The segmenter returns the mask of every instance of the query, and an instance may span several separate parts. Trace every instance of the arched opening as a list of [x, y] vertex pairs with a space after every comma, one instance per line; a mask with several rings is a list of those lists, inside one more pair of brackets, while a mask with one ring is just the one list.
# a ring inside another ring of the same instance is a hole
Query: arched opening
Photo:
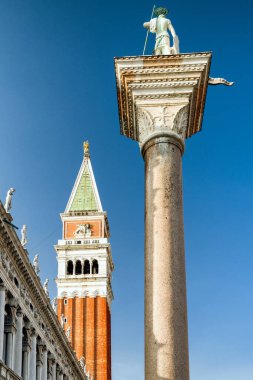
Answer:
[[72, 262], [71, 260], [67, 262], [67, 275], [73, 275], [73, 260]]
[[97, 262], [97, 260], [93, 260], [92, 265], [92, 274], [98, 274], [99, 270], [98, 260]]
[[85, 260], [84, 265], [84, 274], [90, 274], [90, 264], [89, 260]]
[[76, 261], [75, 270], [75, 274], [77, 275], [81, 275], [82, 273], [82, 268], [81, 261], [79, 260]]

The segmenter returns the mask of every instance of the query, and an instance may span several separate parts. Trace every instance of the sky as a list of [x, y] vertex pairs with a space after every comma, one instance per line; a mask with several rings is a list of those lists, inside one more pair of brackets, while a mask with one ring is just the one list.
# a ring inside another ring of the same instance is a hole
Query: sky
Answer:
[[[56, 255], [53, 246], [61, 236], [61, 225], [59, 213], [64, 211], [82, 160], [82, 141], [90, 140], [91, 159], [103, 207], [108, 213], [115, 270], [113, 276], [114, 301], [112, 307], [112, 363], [114, 380], [144, 380], [144, 331], [143, 326], [144, 262], [144, 167], [138, 144], [120, 135], [113, 57], [142, 54], [146, 32], [141, 25], [150, 18], [153, 2], [145, 0], [109, 1], [94, 0], [89, 2], [78, 0], [0, 0], [0, 199], [4, 202], [7, 190], [13, 186], [16, 190], [13, 200], [12, 216], [17, 227], [27, 223], [29, 243], [27, 247], [31, 261], [35, 254], [39, 254], [42, 280], [50, 278], [50, 297], [57, 295], [54, 280], [57, 275]], [[253, 132], [251, 116], [252, 102], [252, 49], [253, 25], [251, 19], [253, 8], [252, 1], [216, 0], [209, 2], [201, 0], [164, 1], [157, 4], [170, 8], [170, 18], [180, 39], [181, 52], [213, 51], [211, 77], [223, 77], [236, 83], [233, 87], [209, 86], [202, 131], [187, 141], [183, 161], [183, 182], [190, 360], [191, 380], [251, 380], [253, 376], [253, 269], [252, 245], [253, 241], [253, 203], [252, 146]], [[151, 54], [155, 38], [150, 35], [147, 52]]]

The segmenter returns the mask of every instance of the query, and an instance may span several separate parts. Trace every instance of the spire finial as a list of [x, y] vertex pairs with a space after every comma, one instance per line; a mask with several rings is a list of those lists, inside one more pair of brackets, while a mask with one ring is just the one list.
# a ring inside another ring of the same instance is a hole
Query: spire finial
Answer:
[[84, 151], [84, 156], [86, 157], [90, 157], [89, 145], [89, 141], [87, 140], [88, 141], [84, 141], [83, 145]]

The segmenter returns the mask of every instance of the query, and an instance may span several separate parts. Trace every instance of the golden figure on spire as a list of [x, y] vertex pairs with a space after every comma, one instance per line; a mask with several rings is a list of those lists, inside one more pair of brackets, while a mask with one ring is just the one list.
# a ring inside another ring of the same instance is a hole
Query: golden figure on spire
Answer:
[[83, 146], [84, 150], [84, 154], [85, 156], [89, 156], [89, 141], [84, 141]]

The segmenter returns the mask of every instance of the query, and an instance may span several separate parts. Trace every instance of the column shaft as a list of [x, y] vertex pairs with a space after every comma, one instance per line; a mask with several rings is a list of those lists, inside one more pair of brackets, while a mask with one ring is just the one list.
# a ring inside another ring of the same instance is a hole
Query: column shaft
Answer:
[[31, 337], [31, 350], [29, 364], [29, 380], [37, 379], [36, 378], [36, 349], [37, 337], [35, 333], [33, 333], [33, 335]]
[[4, 335], [4, 327], [5, 309], [5, 289], [3, 285], [0, 285], [0, 360], [3, 360], [3, 353]]
[[183, 218], [182, 195], [182, 186], [181, 151], [177, 142], [170, 138], [160, 137], [147, 143], [143, 150], [143, 154], [145, 162], [146, 180], [145, 229], [145, 380], [189, 380], [188, 343], [187, 320], [186, 287]]
[[22, 379], [24, 380], [28, 380], [29, 378], [29, 353], [28, 348], [25, 348], [24, 352], [23, 350], [23, 357], [22, 374]]
[[52, 380], [56, 380], [56, 363], [54, 362], [52, 366]]
[[16, 332], [15, 342], [14, 353], [14, 370], [18, 376], [21, 376], [22, 366], [22, 339], [23, 319], [23, 314], [19, 312], [17, 313]]
[[10, 368], [12, 369], [13, 357], [13, 333], [9, 332], [6, 335], [6, 365]]
[[43, 364], [41, 374], [41, 380], [47, 380], [47, 352], [46, 349], [43, 353]]
[[41, 365], [39, 364], [37, 364], [36, 369], [36, 380], [41, 380]]

